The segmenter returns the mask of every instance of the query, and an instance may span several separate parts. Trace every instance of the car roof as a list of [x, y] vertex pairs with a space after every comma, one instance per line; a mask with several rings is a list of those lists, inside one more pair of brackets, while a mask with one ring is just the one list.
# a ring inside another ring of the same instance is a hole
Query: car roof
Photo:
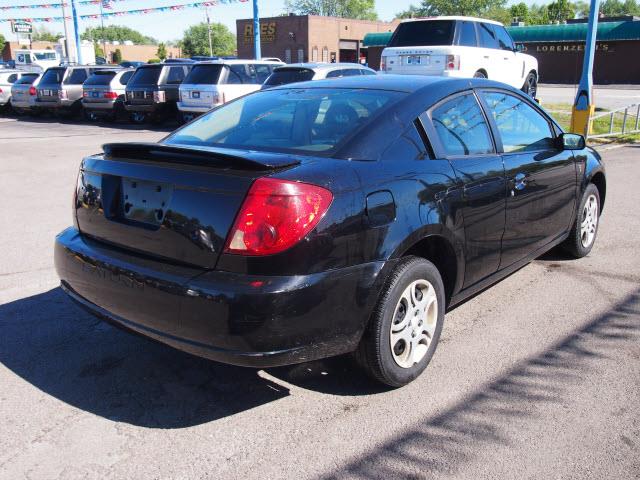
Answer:
[[222, 59], [210, 60], [198, 61], [197, 64], [245, 64], [249, 63], [254, 64], [258, 64], [283, 65], [282, 62], [267, 60], [240, 59], [224, 59], [220, 58]]
[[301, 68], [310, 69], [316, 71], [321, 71], [339, 69], [350, 68], [354, 68], [369, 69], [369, 68], [360, 64], [356, 63], [343, 62], [337, 63], [304, 62], [302, 63], [295, 63], [283, 65], [277, 69], [295, 68], [299, 69]]
[[424, 21], [447, 20], [463, 20], [479, 22], [488, 23], [503, 26], [503, 24], [497, 21], [477, 17], [457, 16], [440, 16], [436, 17], [426, 17], [406, 19], [401, 21], [401, 23], [416, 22]]
[[460, 79], [444, 77], [415, 75], [396, 75], [386, 74], [384, 75], [362, 75], [337, 78], [324, 79], [287, 84], [274, 87], [274, 89], [301, 88], [341, 88], [389, 90], [411, 93], [419, 90], [425, 87], [432, 86], [445, 82], [458, 82], [462, 80], [464, 84], [470, 79]]

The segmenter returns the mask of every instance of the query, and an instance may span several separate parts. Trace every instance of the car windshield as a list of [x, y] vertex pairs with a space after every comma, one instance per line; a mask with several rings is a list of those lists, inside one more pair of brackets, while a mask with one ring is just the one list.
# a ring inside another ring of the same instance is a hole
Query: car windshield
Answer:
[[360, 89], [333, 89], [329, 88], [303, 89], [290, 88], [266, 90], [238, 99], [208, 113], [174, 133], [164, 143], [265, 150], [328, 153], [335, 149], [339, 142], [369, 122], [371, 118], [387, 105], [393, 103], [406, 94], [398, 92]]
[[23, 84], [32, 84], [38, 76], [38, 74], [23, 74], [20, 79], [17, 80], [14, 85]]
[[223, 66], [219, 64], [211, 64], [207, 65], [195, 65], [183, 82], [185, 84], [206, 84], [213, 85], [218, 83], [219, 76], [223, 68]]
[[142, 67], [138, 68], [131, 79], [128, 84], [131, 85], [153, 85], [157, 84], [162, 69], [161, 65], [157, 67]]
[[410, 21], [399, 24], [388, 45], [390, 47], [429, 46], [453, 45], [454, 21], [450, 20], [429, 20], [427, 21]]
[[66, 69], [64, 68], [49, 68], [43, 75], [41, 80], [41, 84], [50, 84], [61, 83], [65, 73]]
[[56, 60], [56, 53], [54, 52], [44, 52], [42, 53], [34, 53], [35, 58], [38, 60]]
[[273, 74], [268, 77], [264, 84], [270, 86], [274, 86], [312, 80], [314, 74], [313, 70], [302, 68], [282, 68], [280, 69], [276, 69]]
[[96, 85], [94, 86], [103, 85], [108, 85], [116, 74], [116, 72], [96, 72], [88, 78], [84, 83], [84, 85]]

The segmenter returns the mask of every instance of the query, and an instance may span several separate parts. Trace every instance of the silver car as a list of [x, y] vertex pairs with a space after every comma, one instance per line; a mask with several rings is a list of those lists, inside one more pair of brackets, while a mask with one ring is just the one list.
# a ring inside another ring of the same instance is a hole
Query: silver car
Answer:
[[177, 104], [179, 121], [188, 121], [218, 105], [225, 103], [233, 99], [260, 89], [261, 84], [269, 77], [275, 68], [284, 64], [280, 62], [248, 60], [215, 60], [196, 63], [179, 88], [180, 99]]
[[39, 108], [64, 116], [69, 116], [79, 113], [82, 107], [83, 84], [88, 77], [98, 70], [114, 68], [107, 66], [100, 66], [75, 65], [69, 66], [52, 67], [46, 70], [40, 80], [37, 90], [37, 99], [36, 104]]
[[126, 116], [126, 111], [124, 107], [125, 95], [125, 90], [127, 83], [135, 71], [133, 68], [123, 69], [117, 68], [106, 70], [97, 70], [83, 83], [83, 92], [82, 105], [87, 119], [92, 120], [105, 119], [103, 120], [113, 121], [117, 120], [119, 116]]
[[26, 113], [36, 113], [36, 102], [37, 94], [36, 87], [42, 74], [33, 72], [25, 73], [15, 82], [11, 88], [11, 105], [15, 112], [19, 114]]
[[359, 63], [296, 63], [278, 67], [274, 71], [272, 75], [268, 77], [261, 88], [264, 89], [281, 85], [299, 82], [329, 78], [337, 78], [350, 76], [367, 75], [376, 75], [376, 71], [360, 64]]
[[0, 72], [0, 109], [11, 105], [12, 92], [12, 87], [16, 81], [18, 81], [26, 72], [19, 70], [8, 70], [2, 69]]

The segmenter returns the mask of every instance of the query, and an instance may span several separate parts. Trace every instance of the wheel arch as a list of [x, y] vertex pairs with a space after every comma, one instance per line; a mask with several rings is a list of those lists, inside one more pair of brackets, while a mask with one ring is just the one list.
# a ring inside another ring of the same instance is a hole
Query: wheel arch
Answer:
[[600, 212], [602, 212], [605, 203], [606, 193], [606, 181], [604, 173], [601, 171], [597, 171], [592, 175], [589, 182], [594, 184], [598, 190], [599, 195], [600, 199]]

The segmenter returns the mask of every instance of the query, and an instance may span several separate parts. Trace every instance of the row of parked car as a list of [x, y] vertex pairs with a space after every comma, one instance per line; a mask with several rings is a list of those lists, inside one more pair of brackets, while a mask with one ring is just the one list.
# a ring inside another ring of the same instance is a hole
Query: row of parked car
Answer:
[[308, 80], [359, 75], [376, 75], [375, 71], [362, 65], [346, 63], [321, 64], [317, 63], [286, 64], [272, 60], [259, 61], [249, 60], [218, 60], [197, 62], [174, 58], [159, 64], [145, 64], [132, 68], [104, 65], [71, 65], [52, 67], [40, 74], [16, 70], [0, 70], [0, 105], [12, 109], [18, 114], [37, 115], [48, 112], [61, 117], [73, 117], [82, 114], [89, 120], [103, 120], [112, 121], [127, 118], [134, 123], [159, 123], [176, 116], [181, 123], [187, 122], [216, 106], [261, 88]]

